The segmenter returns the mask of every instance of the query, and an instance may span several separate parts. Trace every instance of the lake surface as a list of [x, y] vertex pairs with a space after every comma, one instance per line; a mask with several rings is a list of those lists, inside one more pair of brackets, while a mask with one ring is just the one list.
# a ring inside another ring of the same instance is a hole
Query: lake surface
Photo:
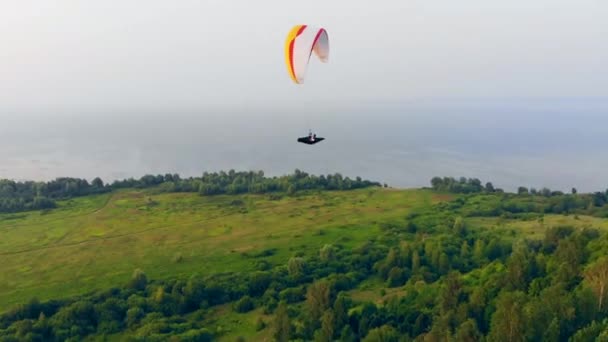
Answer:
[[[497, 186], [511, 191], [520, 185], [566, 190], [574, 186], [580, 191], [594, 191], [608, 188], [608, 99], [491, 101], [420, 101], [396, 105], [387, 104], [346, 109], [332, 108], [310, 111], [249, 110], [231, 111], [117, 111], [109, 113], [79, 112], [31, 113], [27, 114], [5, 113], [0, 126], [0, 178], [46, 180], [61, 176], [92, 178], [99, 175], [105, 181], [130, 177], [139, 177], [147, 173], [178, 173], [183, 176], [199, 176], [203, 171], [236, 170], [262, 170], [268, 175], [280, 175], [298, 169], [315, 174], [339, 172], [346, 176], [373, 179], [397, 187], [425, 187], [433, 176], [478, 177], [484, 182], [490, 180]], [[327, 140], [312, 146], [297, 143], [296, 138], [307, 134], [310, 127]]]

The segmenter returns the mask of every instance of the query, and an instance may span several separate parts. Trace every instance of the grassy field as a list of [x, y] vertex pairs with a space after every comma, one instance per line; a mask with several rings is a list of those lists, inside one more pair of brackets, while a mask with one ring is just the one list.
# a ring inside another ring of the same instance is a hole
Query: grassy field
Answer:
[[487, 229], [498, 229], [506, 231], [511, 231], [524, 234], [528, 237], [534, 239], [543, 239], [547, 228], [561, 226], [571, 226], [578, 229], [587, 228], [595, 228], [603, 230], [608, 230], [608, 220], [604, 218], [600, 218], [582, 215], [554, 215], [550, 214], [544, 216], [542, 220], [533, 219], [533, 220], [508, 219], [492, 217], [483, 217], [467, 218], [466, 223], [472, 227]]
[[[315, 192], [296, 196], [252, 195], [203, 197], [189, 193], [158, 194], [155, 190], [122, 190], [108, 194], [79, 198], [61, 203], [57, 210], [0, 215], [0, 307], [0, 312], [35, 297], [42, 300], [69, 297], [91, 291], [123, 285], [129, 280], [134, 270], [140, 268], [152, 279], [188, 278], [195, 273], [206, 275], [225, 271], [250, 272], [261, 259], [276, 265], [285, 264], [291, 256], [316, 254], [325, 243], [339, 243], [349, 248], [382, 234], [383, 223], [404, 222], [409, 211], [421, 212], [431, 204], [452, 199], [452, 195], [441, 194], [426, 190], [400, 190], [376, 188], [344, 192]], [[565, 225], [581, 228], [590, 227], [608, 230], [608, 220], [584, 215], [545, 215], [540, 218], [531, 214], [530, 219], [498, 217], [465, 217], [466, 227], [488, 231], [499, 231], [502, 235], [517, 239], [523, 236], [542, 240], [547, 228]], [[264, 314], [261, 307], [244, 314], [234, 312], [232, 303], [209, 308], [200, 319], [197, 312], [189, 314], [193, 320], [203, 319], [203, 325], [215, 331], [222, 331], [219, 341], [233, 341], [240, 336], [248, 340], [271, 340], [271, 329], [256, 330], [256, 323], [260, 318], [272, 326], [273, 317]], [[404, 296], [404, 287], [387, 288], [383, 279], [372, 276], [348, 292], [355, 301], [370, 301], [381, 305], [393, 297]], [[111, 337], [118, 340], [137, 334], [137, 330], [126, 330]], [[85, 340], [96, 341], [101, 336], [90, 336]]]
[[254, 195], [202, 197], [196, 194], [155, 194], [149, 191], [131, 190], [81, 198], [62, 203], [59, 209], [46, 212], [34, 212], [0, 216], [0, 312], [14, 304], [26, 301], [35, 296], [41, 300], [66, 297], [96, 289], [102, 289], [126, 283], [135, 268], [140, 268], [151, 278], [187, 277], [194, 273], [209, 274], [215, 272], [249, 270], [257, 260], [246, 255], [274, 248], [274, 254], [266, 259], [273, 263], [283, 263], [296, 252], [316, 253], [323, 244], [339, 241], [346, 246], [358, 244], [379, 233], [378, 223], [384, 220], [403, 219], [408, 210], [429, 204], [447, 198], [424, 190], [366, 189], [346, 192], [325, 192], [275, 199], [267, 195]]

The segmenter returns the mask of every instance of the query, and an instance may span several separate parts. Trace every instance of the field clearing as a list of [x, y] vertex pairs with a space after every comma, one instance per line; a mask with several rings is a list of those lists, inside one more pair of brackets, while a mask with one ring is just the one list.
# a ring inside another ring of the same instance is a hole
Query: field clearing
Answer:
[[559, 226], [571, 226], [578, 229], [589, 228], [596, 228], [604, 231], [608, 231], [608, 219], [582, 215], [556, 215], [550, 214], [543, 217], [542, 222], [536, 219], [532, 220], [509, 219], [494, 217], [475, 217], [466, 219], [466, 224], [474, 228], [493, 229], [498, 229], [507, 231], [511, 230], [522, 233], [526, 236], [533, 239], [543, 239], [546, 229]]
[[385, 282], [378, 278], [370, 278], [362, 283], [355, 289], [348, 292], [352, 299], [358, 301], [365, 301], [372, 302], [378, 305], [382, 305], [392, 297], [400, 297], [405, 295], [406, 291], [401, 286], [395, 287], [387, 287]]
[[60, 204], [60, 208], [45, 213], [36, 212], [13, 215], [0, 215], [0, 259], [0, 312], [14, 304], [26, 301], [35, 296], [42, 300], [67, 297], [92, 290], [107, 288], [125, 283], [136, 268], [141, 268], [152, 279], [186, 277], [194, 273], [205, 274], [229, 271], [243, 271], [252, 269], [259, 258], [243, 255], [274, 248], [274, 253], [264, 259], [274, 264], [283, 263], [297, 252], [316, 253], [323, 244], [340, 242], [349, 248], [379, 234], [378, 224], [384, 220], [404, 219], [409, 209], [425, 206], [448, 198], [425, 190], [363, 189], [343, 192], [321, 192], [271, 200], [269, 195], [252, 195], [204, 197], [189, 193], [156, 194], [150, 191], [129, 190], [75, 199]]
[[[218, 319], [206, 320], [209, 324], [220, 327], [227, 332], [223, 335], [217, 338], [218, 341], [234, 341], [239, 337], [244, 337], [247, 341], [251, 340], [258, 341], [273, 341], [272, 332], [274, 322], [273, 315], [264, 315], [263, 308], [259, 308], [247, 313], [238, 313], [233, 310], [231, 304], [226, 304], [213, 309], [211, 316], [216, 317]], [[256, 322], [261, 318], [267, 326], [260, 331], [256, 331]]]

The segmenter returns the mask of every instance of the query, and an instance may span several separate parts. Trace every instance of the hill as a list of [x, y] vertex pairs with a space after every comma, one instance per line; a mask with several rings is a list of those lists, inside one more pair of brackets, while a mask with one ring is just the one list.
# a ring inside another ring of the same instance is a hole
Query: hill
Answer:
[[426, 191], [358, 190], [347, 192], [320, 192], [292, 197], [276, 195], [246, 195], [202, 197], [195, 194], [183, 193], [159, 194], [152, 190], [125, 190], [110, 194], [83, 197], [60, 203], [59, 209], [48, 212], [34, 212], [17, 215], [0, 215], [0, 254], [4, 262], [0, 263], [0, 283], [5, 284], [0, 291], [0, 308], [6, 309], [11, 305], [37, 297], [42, 300], [78, 294], [95, 289], [103, 289], [127, 282], [134, 269], [139, 268], [152, 278], [160, 279], [177, 276], [188, 276], [195, 272], [207, 274], [223, 271], [246, 271], [254, 268], [255, 258], [245, 256], [268, 252], [270, 262], [278, 264], [286, 262], [289, 256], [297, 252], [308, 253], [316, 252], [323, 244], [341, 241], [352, 247], [378, 233], [378, 223], [386, 219], [403, 218], [408, 209], [427, 205], [441, 198]]
[[134, 341], [287, 340], [403, 341], [414, 340], [504, 340], [565, 340], [584, 341], [608, 337], [608, 305], [604, 284], [608, 283], [608, 227], [606, 193], [570, 194], [549, 191], [508, 193], [476, 180], [434, 179], [432, 189], [396, 190], [376, 187], [346, 191], [310, 190], [290, 192], [204, 196], [191, 193], [167, 193], [160, 187], [128, 188], [56, 202], [57, 209], [0, 215], [0, 253], [4, 262], [0, 264], [0, 338], [59, 340], [101, 340], [105, 338]]

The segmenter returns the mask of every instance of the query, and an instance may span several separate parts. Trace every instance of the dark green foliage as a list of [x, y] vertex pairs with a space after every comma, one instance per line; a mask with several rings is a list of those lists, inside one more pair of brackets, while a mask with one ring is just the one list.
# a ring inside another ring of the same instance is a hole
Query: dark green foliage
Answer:
[[473, 178], [469, 178], [469, 179], [462, 177], [458, 180], [451, 177], [434, 177], [431, 181], [432, 189], [439, 191], [444, 191], [454, 193], [477, 193], [482, 192], [488, 190], [496, 191], [493, 186], [489, 183], [484, 187], [479, 179]]
[[606, 331], [608, 331], [608, 320], [604, 319], [601, 323], [597, 321], [593, 321], [592, 323], [585, 327], [577, 331], [572, 338], [572, 342], [578, 342], [597, 341], [599, 336], [603, 333], [606, 335]]
[[363, 180], [359, 177], [353, 180], [348, 177], [344, 177], [340, 174], [315, 176], [296, 169], [293, 174], [277, 177], [265, 177], [263, 171], [235, 172], [233, 169], [228, 172], [211, 173], [205, 172], [201, 178], [192, 178], [188, 180], [198, 186], [198, 192], [204, 195], [255, 193], [261, 194], [262, 193], [283, 192], [292, 195], [301, 190], [348, 190], [368, 187], [373, 186], [381, 186], [381, 183]]
[[272, 280], [272, 273], [268, 272], [262, 272], [258, 271], [253, 273], [252, 274], [249, 279], [248, 284], [249, 291], [249, 295], [253, 297], [258, 297], [264, 294], [269, 286]]
[[136, 269], [133, 273], [133, 274], [128, 286], [133, 289], [138, 290], [144, 290], [147, 284], [147, 278], [145, 274], [142, 270], [138, 269]]
[[253, 301], [250, 297], [246, 295], [240, 299], [235, 303], [234, 310], [237, 312], [241, 313], [245, 313], [250, 311], [254, 309], [255, 305]]
[[4, 179], [0, 180], [0, 212], [10, 213], [29, 210], [50, 209], [56, 207], [56, 200], [68, 199], [74, 197], [106, 192], [112, 190], [108, 187], [103, 185], [103, 182], [97, 178], [90, 185], [85, 179], [67, 178], [59, 178], [48, 182], [34, 182], [32, 181], [20, 182]]
[[362, 341], [365, 342], [399, 342], [399, 335], [397, 331], [392, 326], [388, 325], [384, 325], [380, 327], [370, 330], [368, 334]]
[[303, 287], [296, 287], [294, 288], [288, 288], [284, 290], [279, 293], [279, 298], [284, 301], [291, 304], [291, 303], [295, 303], [300, 302], [305, 299], [305, 291]]
[[481, 334], [478, 329], [475, 319], [468, 319], [460, 325], [457, 329], [455, 333], [455, 338], [457, 341], [468, 342], [473, 342], [481, 340]]
[[280, 302], [276, 312], [275, 317], [273, 331], [273, 336], [277, 342], [288, 342], [292, 334], [292, 328], [288, 312], [287, 305], [285, 302]]
[[[350, 190], [369, 187], [380, 187], [381, 183], [363, 180], [359, 177], [353, 180], [340, 174], [315, 176], [296, 169], [294, 173], [278, 177], [265, 177], [262, 171], [237, 172], [233, 170], [210, 173], [206, 172], [200, 177], [191, 177], [183, 180], [178, 174], [154, 175], [146, 175], [137, 180], [133, 178], [115, 181], [111, 184], [104, 184], [102, 180], [97, 177], [90, 183], [84, 179], [70, 178], [58, 178], [49, 182], [17, 182], [0, 178], [0, 213], [8, 213], [24, 211], [56, 208], [56, 200], [63, 200], [75, 197], [108, 192], [124, 188], [148, 188], [157, 187], [160, 192], [197, 192], [203, 195], [257, 193], [255, 194], [282, 192], [292, 195], [303, 190]], [[230, 205], [238, 207], [245, 205], [241, 200], [235, 200]]]
[[387, 287], [395, 287], [403, 285], [407, 279], [408, 275], [406, 270], [402, 268], [396, 267], [392, 267], [388, 274], [387, 285]]
[[[606, 338], [608, 315], [605, 285], [608, 281], [607, 235], [598, 229], [563, 226], [546, 227], [544, 236], [536, 240], [528, 240], [500, 229], [481, 229], [472, 224], [471, 215], [501, 215], [509, 213], [523, 220], [527, 211], [540, 211], [565, 205], [559, 201], [567, 196], [542, 189], [543, 198], [530, 189], [522, 194], [486, 193], [494, 187], [466, 180], [463, 184], [481, 188], [484, 193], [459, 195], [452, 201], [419, 209], [402, 221], [378, 222], [379, 234], [371, 240], [358, 246], [344, 246], [337, 240], [328, 240], [327, 245], [311, 247], [308, 253], [299, 251], [276, 267], [260, 258], [280, 255], [268, 247], [250, 255], [251, 270], [243, 273], [228, 273], [167, 280], [148, 279], [142, 271], [136, 269], [131, 280], [121, 287], [60, 301], [39, 302], [35, 299], [0, 315], [0, 340], [30, 340], [51, 341], [76, 340], [127, 333], [135, 340], [161, 341], [174, 339], [184, 341], [209, 341], [224, 334], [214, 324], [213, 307], [228, 303], [237, 312], [257, 315], [256, 307], [273, 318], [256, 320], [255, 329], [278, 340], [405, 341], [413, 340], [498, 341], [531, 341], [554, 340], [591, 341]], [[366, 284], [375, 284], [372, 293], [382, 293], [382, 298], [368, 301], [352, 299], [364, 280]], [[247, 206], [245, 202], [231, 202], [230, 207]], [[586, 195], [576, 194], [575, 202]], [[149, 184], [157, 179], [147, 178]]]
[[260, 331], [266, 328], [266, 323], [260, 316], [256, 322], [256, 331]]
[[467, 216], [496, 216], [524, 218], [533, 218], [545, 213], [560, 214], [583, 214], [601, 217], [608, 217], [608, 197], [606, 192], [597, 192], [585, 194], [581, 194], [574, 188], [567, 194], [560, 191], [553, 191], [547, 188], [543, 188], [538, 191], [534, 188], [529, 189], [522, 186], [518, 188], [516, 193], [506, 193], [500, 189], [496, 189], [489, 183], [482, 187], [479, 180], [461, 177], [457, 180], [451, 177], [434, 177], [431, 181], [432, 188], [438, 191], [462, 194], [468, 194], [448, 204], [453, 209], [457, 209]]

